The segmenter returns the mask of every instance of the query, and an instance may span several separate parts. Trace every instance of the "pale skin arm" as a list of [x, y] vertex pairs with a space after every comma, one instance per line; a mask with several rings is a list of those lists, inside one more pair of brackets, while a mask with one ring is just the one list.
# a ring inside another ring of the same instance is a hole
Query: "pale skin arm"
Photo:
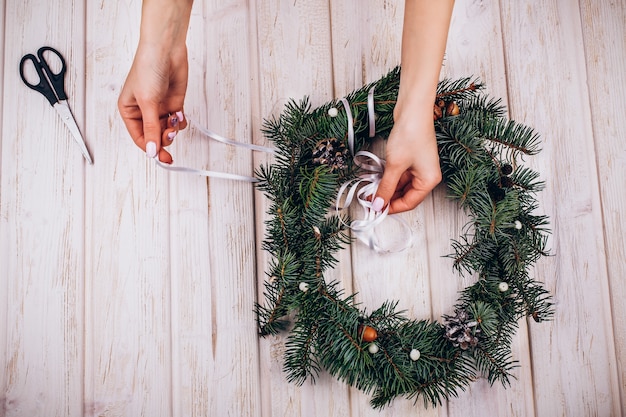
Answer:
[[421, 203], [424, 199], [441, 180], [441, 173], [433, 121], [433, 107], [436, 95], [436, 90], [445, 49], [454, 0], [406, 0], [402, 40], [401, 73], [399, 92], [394, 114], [394, 126], [387, 141], [386, 158], [386, 168], [373, 203], [373, 209], [380, 211], [389, 204], [391, 214], [411, 210]]
[[118, 100], [118, 109], [127, 129], [136, 145], [145, 151], [148, 157], [158, 157], [161, 162], [172, 163], [171, 155], [162, 147], [170, 145], [178, 130], [186, 126], [183, 109], [188, 77], [188, 67], [186, 39], [192, 4], [192, 0], [143, 0], [140, 38], [134, 60]]

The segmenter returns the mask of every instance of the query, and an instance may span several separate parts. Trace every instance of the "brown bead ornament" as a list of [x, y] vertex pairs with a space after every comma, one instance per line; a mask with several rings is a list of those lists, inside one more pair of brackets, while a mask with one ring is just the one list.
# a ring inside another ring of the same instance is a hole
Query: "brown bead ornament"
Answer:
[[372, 342], [377, 339], [378, 335], [376, 330], [372, 327], [365, 325], [360, 325], [359, 328], [359, 333], [361, 337], [364, 342]]
[[456, 102], [452, 101], [446, 104], [446, 115], [449, 116], [454, 116], [459, 115], [460, 111], [460, 110]]

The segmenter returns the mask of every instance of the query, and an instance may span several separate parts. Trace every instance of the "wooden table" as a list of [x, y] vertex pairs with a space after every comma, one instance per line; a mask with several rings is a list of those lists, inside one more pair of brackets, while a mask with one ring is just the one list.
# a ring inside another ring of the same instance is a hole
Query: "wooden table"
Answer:
[[[624, 0], [457, 2], [442, 77], [480, 76], [493, 96], [504, 98], [512, 118], [535, 127], [544, 139], [543, 152], [527, 162], [541, 173], [548, 186], [540, 195], [541, 211], [552, 218], [551, 258], [541, 260], [533, 273], [554, 293], [557, 314], [551, 323], [522, 322], [513, 348], [520, 366], [509, 390], [477, 379], [469, 391], [433, 410], [401, 399], [382, 412], [370, 410], [366, 396], [323, 374], [316, 385], [287, 385], [281, 370], [284, 336], [258, 339], [253, 308], [262, 288], [268, 256], [260, 250], [266, 201], [250, 184], [167, 172], [155, 166], [131, 142], [115, 107], [138, 40], [140, 1], [3, 1], [0, 10], [0, 79], [2, 83], [0, 221], [0, 416], [342, 416], [618, 416], [626, 411], [626, 249], [625, 232], [626, 140], [626, 4]], [[188, 39], [190, 70], [186, 111], [195, 121], [225, 136], [262, 144], [261, 120], [280, 111], [287, 99], [309, 95], [316, 106], [375, 80], [399, 62], [403, 2], [363, 0], [270, 0], [246, 2], [195, 0]], [[328, 279], [338, 279], [371, 310], [387, 299], [398, 299], [411, 317], [436, 319], [451, 312], [458, 291], [471, 281], [454, 275], [447, 255], [465, 220], [440, 186], [420, 207], [404, 217], [415, 231], [416, 244], [404, 253], [380, 256], [357, 244], [341, 253], [341, 264]], [[17, 69], [21, 56], [45, 44], [58, 48], [69, 62], [66, 91], [95, 163], [88, 167], [61, 121], [43, 98], [21, 84]], [[175, 164], [248, 175], [267, 158], [206, 141], [193, 129], [179, 136], [172, 148]]]

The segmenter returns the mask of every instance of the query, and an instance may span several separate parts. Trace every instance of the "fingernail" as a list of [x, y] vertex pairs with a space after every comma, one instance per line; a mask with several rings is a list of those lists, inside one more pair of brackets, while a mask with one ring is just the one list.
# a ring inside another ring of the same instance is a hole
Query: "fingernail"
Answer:
[[372, 209], [376, 212], [381, 212], [383, 208], [385, 203], [383, 199], [380, 197], [376, 197], [372, 203]]
[[170, 141], [173, 141], [177, 134], [176, 130], [171, 132], [167, 134], [169, 135], [167, 135]]
[[152, 142], [148, 142], [146, 145], [146, 154], [148, 158], [155, 158], [157, 154], [156, 147], [156, 143]]
[[184, 121], [184, 115], [182, 111], [177, 111], [179, 112], [176, 112], [177, 117], [180, 122]]

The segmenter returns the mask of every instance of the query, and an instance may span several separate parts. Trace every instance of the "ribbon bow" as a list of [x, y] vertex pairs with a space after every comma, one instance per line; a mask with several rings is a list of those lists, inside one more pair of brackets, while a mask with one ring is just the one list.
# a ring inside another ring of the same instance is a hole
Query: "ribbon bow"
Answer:
[[[338, 191], [335, 206], [336, 211], [342, 210], [340, 203], [345, 194], [343, 207], [349, 207], [355, 199], [362, 210], [362, 216], [346, 224], [352, 231], [356, 238], [378, 253], [385, 253], [400, 252], [411, 246], [413, 237], [410, 227], [403, 218], [389, 214], [389, 205], [381, 212], [377, 212], [371, 206], [384, 172], [385, 160], [368, 151], [362, 151], [354, 152], [354, 125], [352, 113], [348, 101], [342, 97], [341, 102], [346, 112], [348, 125], [348, 146], [353, 158], [354, 163], [361, 169], [361, 173], [354, 179], [347, 181], [341, 185]], [[397, 221], [405, 235], [392, 246], [382, 245], [375, 229], [387, 218]], [[368, 92], [368, 105], [369, 137], [375, 137], [374, 86]]]

